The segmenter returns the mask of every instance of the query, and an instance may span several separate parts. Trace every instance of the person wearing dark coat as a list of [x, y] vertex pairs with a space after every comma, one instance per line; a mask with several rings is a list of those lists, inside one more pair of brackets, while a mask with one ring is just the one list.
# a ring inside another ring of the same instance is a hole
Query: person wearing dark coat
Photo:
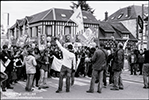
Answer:
[[11, 56], [11, 51], [8, 51], [8, 46], [7, 45], [3, 45], [2, 56], [2, 60], [4, 63], [6, 68], [5, 72], [8, 76], [8, 78], [4, 83], [3, 81], [2, 88], [3, 92], [6, 88], [9, 89], [13, 89], [13, 88], [10, 84], [11, 77], [11, 73], [13, 69], [13, 56]]
[[113, 90], [117, 90], [122, 89], [125, 87], [123, 85], [121, 76], [122, 70], [124, 66], [124, 55], [123, 44], [119, 43], [121, 44], [118, 44], [118, 48], [115, 53], [114, 56], [112, 69], [114, 73], [114, 84], [112, 88], [110, 89]]

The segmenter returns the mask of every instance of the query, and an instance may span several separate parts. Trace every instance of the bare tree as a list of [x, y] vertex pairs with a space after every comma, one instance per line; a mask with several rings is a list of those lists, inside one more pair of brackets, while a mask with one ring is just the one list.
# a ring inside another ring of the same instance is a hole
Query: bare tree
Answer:
[[92, 10], [94, 9], [90, 7], [89, 4], [86, 3], [86, 1], [78, 1], [78, 3], [76, 3], [72, 2], [73, 5], [69, 7], [73, 8], [71, 9], [78, 8], [80, 6], [82, 11], [87, 11], [93, 14], [95, 10], [96, 9]]

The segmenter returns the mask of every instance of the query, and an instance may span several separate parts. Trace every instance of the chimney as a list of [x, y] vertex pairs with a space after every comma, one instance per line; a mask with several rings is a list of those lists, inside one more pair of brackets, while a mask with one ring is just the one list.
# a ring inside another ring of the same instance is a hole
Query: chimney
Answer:
[[126, 17], [130, 17], [131, 13], [131, 7], [128, 7], [127, 10], [127, 14], [128, 16]]
[[105, 21], [109, 20], [108, 19], [108, 12], [106, 10], [105, 15]]

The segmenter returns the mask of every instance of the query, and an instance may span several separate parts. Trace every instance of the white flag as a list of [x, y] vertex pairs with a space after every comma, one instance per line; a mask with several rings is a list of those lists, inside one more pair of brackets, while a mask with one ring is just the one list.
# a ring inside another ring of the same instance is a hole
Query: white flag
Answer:
[[123, 49], [124, 51], [126, 47], [129, 40], [130, 39], [127, 39], [124, 44]]
[[83, 34], [84, 32], [83, 19], [81, 9], [79, 5], [78, 9], [75, 9], [73, 15], [69, 18], [76, 23], [78, 25], [77, 30], [77, 34]]

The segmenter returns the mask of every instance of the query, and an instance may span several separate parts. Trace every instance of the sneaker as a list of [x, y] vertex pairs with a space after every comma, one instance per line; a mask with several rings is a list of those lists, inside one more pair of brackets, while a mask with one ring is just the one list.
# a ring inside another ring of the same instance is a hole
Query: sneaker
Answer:
[[93, 91], [87, 90], [89, 91], [85, 91], [88, 93], [95, 93]]
[[70, 90], [66, 90], [66, 92], [70, 92]]
[[149, 87], [145, 86], [142, 88], [146, 89]]
[[123, 90], [123, 87], [119, 87], [119, 89]]
[[30, 90], [27, 91], [30, 92], [34, 91], [34, 89], [30, 89]]
[[45, 89], [50, 87], [49, 86], [44, 86], [41, 88]]
[[114, 87], [109, 90], [118, 90], [120, 89]]
[[101, 91], [96, 91], [99, 93], [101, 93]]
[[3, 92], [6, 92], [6, 89], [2, 89]]
[[61, 91], [62, 90], [57, 90], [56, 93], [60, 93]]
[[11, 87], [7, 87], [7, 89], [13, 89], [13, 87], [9, 86]]

